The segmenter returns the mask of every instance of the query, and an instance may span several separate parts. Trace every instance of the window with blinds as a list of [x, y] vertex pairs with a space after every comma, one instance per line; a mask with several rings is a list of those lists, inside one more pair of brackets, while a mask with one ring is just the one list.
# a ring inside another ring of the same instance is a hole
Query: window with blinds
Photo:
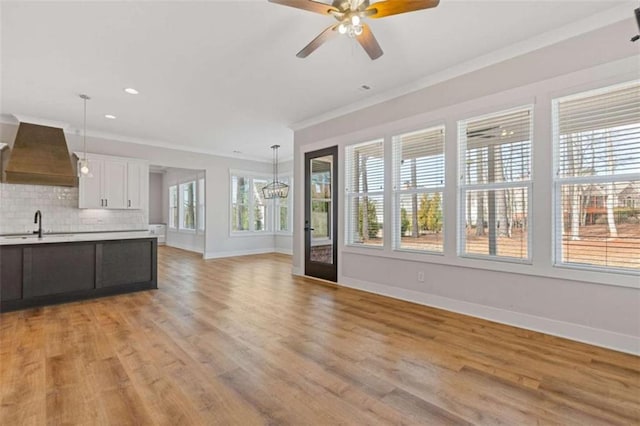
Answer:
[[555, 264], [560, 265], [584, 266], [597, 269], [609, 269], [640, 270], [640, 81], [629, 83], [553, 100], [553, 135], [555, 147], [555, 200], [554, 204], [555, 222]]
[[383, 246], [384, 196], [384, 148], [383, 139], [370, 142], [348, 146], [346, 150], [345, 176], [346, 188], [347, 221], [346, 226], [346, 243], [350, 245]]
[[439, 126], [393, 137], [393, 169], [394, 217], [394, 250], [412, 250], [432, 252], [443, 252], [443, 232], [444, 228], [443, 205], [443, 192], [445, 183], [444, 126]]
[[532, 128], [532, 107], [526, 107], [458, 122], [460, 183], [459, 188], [460, 203], [459, 218], [459, 253], [463, 256], [476, 256], [521, 261], [528, 261], [530, 257], [530, 205], [529, 198], [532, 191], [531, 168]]

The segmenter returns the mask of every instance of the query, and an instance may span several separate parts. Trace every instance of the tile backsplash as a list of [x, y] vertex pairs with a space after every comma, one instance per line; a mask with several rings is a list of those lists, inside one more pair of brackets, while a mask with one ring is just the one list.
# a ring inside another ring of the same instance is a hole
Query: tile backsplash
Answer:
[[114, 210], [78, 209], [78, 188], [0, 183], [0, 234], [31, 232], [38, 227], [34, 223], [34, 215], [36, 210], [41, 210], [43, 218], [42, 232], [82, 232], [105, 231], [136, 230], [147, 229], [148, 225], [147, 211], [143, 210]]

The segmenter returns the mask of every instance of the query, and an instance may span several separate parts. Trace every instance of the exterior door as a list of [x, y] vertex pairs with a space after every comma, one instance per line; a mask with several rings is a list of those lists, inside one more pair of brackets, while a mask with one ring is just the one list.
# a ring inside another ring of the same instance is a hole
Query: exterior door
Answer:
[[311, 276], [335, 282], [337, 281], [337, 268], [338, 264], [337, 249], [338, 227], [337, 195], [338, 185], [337, 177], [338, 151], [337, 146], [312, 152], [305, 154], [305, 274]]

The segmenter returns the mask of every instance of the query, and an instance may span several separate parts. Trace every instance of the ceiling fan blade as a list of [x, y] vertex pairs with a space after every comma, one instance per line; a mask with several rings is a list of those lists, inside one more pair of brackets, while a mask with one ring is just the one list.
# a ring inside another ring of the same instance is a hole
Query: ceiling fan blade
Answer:
[[337, 30], [339, 24], [335, 24], [327, 28], [321, 33], [299, 52], [295, 55], [299, 58], [305, 58], [308, 56], [324, 43], [339, 34]]
[[377, 12], [369, 16], [375, 19], [393, 15], [431, 8], [438, 6], [439, 0], [388, 0], [375, 3], [367, 7], [367, 11], [376, 10]]
[[369, 26], [365, 24], [362, 24], [363, 30], [362, 34], [356, 37], [357, 40], [368, 54], [373, 61], [381, 56], [382, 56], [383, 52], [379, 44], [375, 38]]
[[333, 6], [323, 3], [317, 1], [309, 0], [269, 0], [269, 2], [292, 7], [313, 12], [318, 13], [325, 15], [328, 15], [332, 12], [339, 12], [339, 10]]

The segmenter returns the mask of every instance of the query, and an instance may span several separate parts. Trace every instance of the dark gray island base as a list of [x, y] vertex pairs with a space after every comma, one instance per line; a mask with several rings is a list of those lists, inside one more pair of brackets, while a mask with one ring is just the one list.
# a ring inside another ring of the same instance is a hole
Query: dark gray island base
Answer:
[[157, 288], [157, 238], [137, 238], [132, 239], [5, 245], [0, 246], [0, 312], [99, 297], [117, 294]]

